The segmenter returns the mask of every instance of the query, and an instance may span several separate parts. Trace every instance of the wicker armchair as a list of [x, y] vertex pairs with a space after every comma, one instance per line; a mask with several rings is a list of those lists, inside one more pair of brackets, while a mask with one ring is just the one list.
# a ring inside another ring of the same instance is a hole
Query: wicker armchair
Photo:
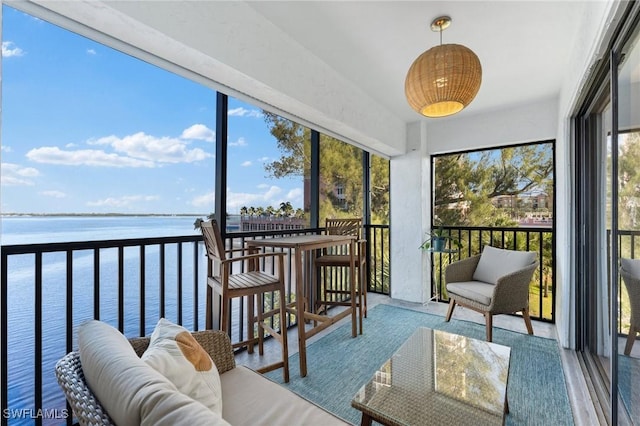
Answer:
[[521, 268], [513, 270], [506, 274], [497, 278], [495, 284], [474, 279], [474, 274], [482, 256], [478, 255], [449, 264], [445, 271], [446, 287], [450, 302], [445, 321], [449, 322], [456, 304], [458, 304], [483, 314], [486, 321], [486, 340], [492, 342], [492, 319], [494, 314], [513, 313], [521, 311], [528, 334], [534, 334], [529, 315], [529, 284], [535, 271], [540, 263], [536, 260]]
[[[64, 393], [79, 424], [95, 426], [100, 425], [115, 425], [111, 419], [86, 383], [80, 360], [79, 352], [73, 351], [58, 361], [55, 367], [55, 372], [58, 382]], [[194, 337], [212, 358], [220, 374], [235, 368], [235, 361], [230, 340], [227, 334], [221, 331], [207, 330], [192, 333]], [[129, 339], [137, 355], [141, 356], [148, 347], [150, 339], [146, 337]]]
[[[637, 334], [640, 329], [640, 276], [632, 273], [632, 271], [624, 269], [629, 260], [624, 259], [621, 267], [619, 271], [628, 293], [631, 311], [630, 326], [624, 352], [625, 355], [630, 355]], [[636, 260], [632, 260], [629, 262], [639, 262]]]

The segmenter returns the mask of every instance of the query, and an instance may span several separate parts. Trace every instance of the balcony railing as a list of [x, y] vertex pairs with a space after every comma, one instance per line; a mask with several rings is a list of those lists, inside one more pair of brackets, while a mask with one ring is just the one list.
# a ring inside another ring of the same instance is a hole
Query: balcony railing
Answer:
[[530, 312], [531, 318], [543, 321], [555, 322], [554, 302], [555, 298], [555, 239], [552, 228], [530, 227], [497, 228], [483, 227], [443, 227], [444, 231], [461, 242], [462, 248], [458, 251], [436, 255], [432, 254], [432, 296], [436, 294], [436, 287], [441, 301], [448, 301], [444, 279], [444, 272], [447, 265], [451, 262], [481, 253], [483, 245], [491, 245], [495, 247], [516, 250], [537, 251], [540, 264], [531, 281], [529, 294]]
[[[0, 257], [0, 301], [2, 314], [1, 345], [2, 424], [8, 424], [12, 412], [34, 415], [40, 408], [45, 415], [34, 417], [35, 424], [40, 425], [47, 413], [60, 413], [69, 409], [54, 376], [54, 367], [57, 360], [76, 347], [77, 326], [86, 320], [99, 319], [116, 327], [128, 337], [150, 335], [158, 318], [165, 317], [193, 330], [203, 329], [205, 324], [206, 278], [207, 264], [200, 236], [191, 236], [2, 246]], [[369, 291], [389, 294], [389, 230], [387, 225], [367, 226]], [[227, 245], [241, 244], [248, 239], [321, 232], [321, 229], [228, 234]], [[238, 304], [232, 312], [232, 341], [240, 340], [246, 331], [243, 307]], [[288, 256], [285, 268], [291, 277], [292, 256]], [[286, 284], [291, 295], [292, 284], [289, 279]], [[69, 416], [66, 424], [73, 424]]]

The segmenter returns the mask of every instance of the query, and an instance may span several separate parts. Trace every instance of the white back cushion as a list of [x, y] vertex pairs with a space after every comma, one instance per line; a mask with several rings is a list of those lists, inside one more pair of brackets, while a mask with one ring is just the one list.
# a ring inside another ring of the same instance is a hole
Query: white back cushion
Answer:
[[485, 246], [473, 276], [474, 280], [493, 284], [497, 283], [498, 279], [525, 267], [535, 262], [537, 256], [537, 252], [507, 250], [497, 248], [490, 246]]
[[178, 391], [176, 387], [161, 374], [156, 371], [139, 358], [126, 338], [117, 329], [103, 322], [93, 320], [84, 323], [79, 327], [78, 336], [79, 352], [83, 371], [88, 385], [109, 415], [118, 426], [158, 425], [163, 424], [191, 426], [198, 424], [219, 425], [228, 425], [219, 415], [212, 412], [200, 403]]
[[630, 274], [635, 277], [640, 277], [640, 259], [633, 259], [621, 258], [620, 260], [622, 269]]

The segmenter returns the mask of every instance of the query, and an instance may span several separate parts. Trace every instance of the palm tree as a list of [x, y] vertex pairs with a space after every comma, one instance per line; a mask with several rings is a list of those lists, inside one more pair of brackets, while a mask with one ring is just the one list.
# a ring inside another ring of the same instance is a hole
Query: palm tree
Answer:
[[269, 205], [266, 209], [265, 212], [268, 216], [269, 217], [273, 217], [275, 214], [275, 210], [273, 206]]
[[280, 210], [283, 214], [283, 216], [288, 217], [290, 217], [294, 211], [294, 210], [290, 202], [282, 202], [280, 205]]

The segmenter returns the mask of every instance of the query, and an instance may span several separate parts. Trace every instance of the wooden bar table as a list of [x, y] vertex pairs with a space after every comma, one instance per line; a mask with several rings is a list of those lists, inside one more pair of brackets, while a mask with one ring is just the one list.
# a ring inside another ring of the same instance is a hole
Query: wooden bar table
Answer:
[[[294, 236], [285, 236], [246, 241], [247, 247], [268, 247], [274, 249], [288, 249], [294, 251], [295, 279], [295, 302], [286, 307], [288, 312], [296, 315], [298, 330], [298, 339], [300, 366], [300, 375], [304, 378], [307, 374], [306, 351], [306, 340], [314, 335], [345, 317], [351, 314], [352, 318], [352, 337], [357, 337], [357, 313], [355, 275], [355, 237], [347, 235], [298, 235]], [[306, 284], [303, 272], [303, 253], [307, 253], [313, 260], [313, 251], [331, 247], [343, 246], [348, 245], [351, 259], [350, 274], [351, 307], [334, 316], [320, 315], [310, 311], [312, 303], [308, 303], [308, 297], [316, 291], [314, 284], [316, 280], [309, 276]], [[316, 325], [307, 330], [305, 324], [307, 320]]]

